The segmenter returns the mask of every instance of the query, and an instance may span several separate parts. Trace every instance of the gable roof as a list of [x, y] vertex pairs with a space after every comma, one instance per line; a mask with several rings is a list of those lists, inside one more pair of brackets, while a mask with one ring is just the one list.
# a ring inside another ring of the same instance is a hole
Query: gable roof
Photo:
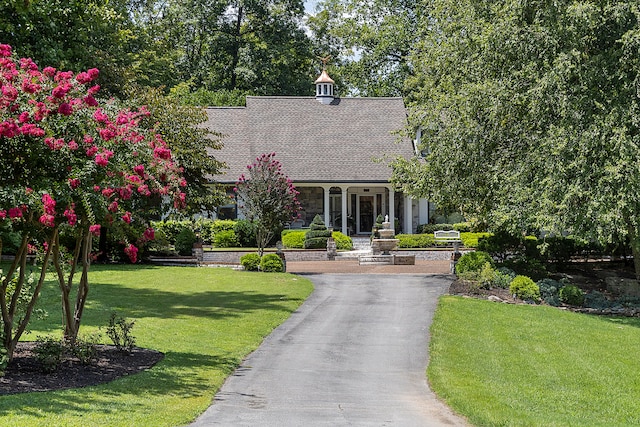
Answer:
[[246, 172], [246, 166], [254, 161], [260, 154], [276, 152], [275, 158], [282, 163], [284, 173], [296, 182], [388, 182], [392, 171], [386, 163], [373, 161], [387, 155], [393, 157], [399, 155], [409, 158], [414, 154], [412, 142], [405, 138], [397, 145], [398, 135], [394, 133], [401, 130], [407, 125], [406, 111], [402, 98], [349, 98], [335, 99], [330, 105], [323, 105], [313, 97], [250, 97], [246, 98], [246, 107], [212, 107], [207, 109], [208, 121], [204, 124], [211, 130], [222, 134], [223, 149], [211, 152], [217, 159], [225, 162], [229, 168], [219, 180], [223, 182], [235, 182], [240, 175]]

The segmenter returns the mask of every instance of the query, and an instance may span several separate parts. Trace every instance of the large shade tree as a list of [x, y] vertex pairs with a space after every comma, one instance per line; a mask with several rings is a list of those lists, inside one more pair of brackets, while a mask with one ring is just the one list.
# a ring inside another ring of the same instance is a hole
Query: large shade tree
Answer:
[[[640, 64], [640, 10], [636, 1], [526, 1], [519, 0], [478, 1], [433, 0], [422, 2], [429, 15], [420, 24], [420, 42], [413, 57], [417, 75], [411, 82], [414, 125], [422, 129], [422, 149], [427, 155], [425, 161], [397, 162], [397, 183], [416, 189], [416, 193], [431, 192], [434, 200], [442, 205], [463, 209], [468, 214], [491, 217], [493, 222], [521, 230], [528, 227], [567, 231], [589, 238], [630, 243], [636, 262], [636, 273], [640, 276]], [[411, 182], [411, 170], [421, 172], [420, 182], [415, 187]]]
[[[186, 182], [161, 136], [139, 125], [139, 121], [149, 113], [143, 108], [136, 110], [119, 110], [113, 103], [100, 106], [95, 97], [100, 88], [95, 83], [100, 71], [94, 69], [76, 74], [49, 67], [41, 69], [30, 59], [15, 60], [9, 45], [0, 45], [0, 225], [4, 230], [20, 236], [16, 257], [0, 281], [0, 306], [2, 317], [2, 335], [4, 346], [10, 358], [31, 317], [49, 266], [53, 266], [62, 296], [62, 313], [65, 337], [73, 342], [77, 337], [89, 289], [89, 269], [94, 253], [93, 240], [103, 226], [128, 228], [134, 226], [143, 231], [137, 240], [123, 242], [125, 252], [132, 262], [136, 262], [139, 245], [153, 238], [153, 230], [145, 228], [146, 214], [157, 211], [167, 204], [176, 209], [184, 207]], [[31, 279], [27, 273], [27, 258], [32, 248], [41, 248], [43, 254], [39, 274]], [[63, 234], [71, 237], [73, 242], [66, 248], [60, 239]], [[3, 241], [0, 237], [0, 252]]]

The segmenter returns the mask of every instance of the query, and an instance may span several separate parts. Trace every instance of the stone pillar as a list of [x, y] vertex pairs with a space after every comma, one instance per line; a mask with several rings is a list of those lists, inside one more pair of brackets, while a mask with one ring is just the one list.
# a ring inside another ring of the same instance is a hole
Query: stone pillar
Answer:
[[349, 235], [348, 226], [348, 193], [348, 187], [341, 187], [341, 212], [342, 222], [341, 226], [343, 235]]

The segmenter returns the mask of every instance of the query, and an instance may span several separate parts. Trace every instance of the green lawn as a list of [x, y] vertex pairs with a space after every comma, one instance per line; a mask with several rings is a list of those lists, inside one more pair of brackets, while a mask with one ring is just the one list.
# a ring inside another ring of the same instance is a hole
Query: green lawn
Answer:
[[[93, 266], [90, 274], [91, 288], [81, 335], [105, 326], [113, 309], [136, 322], [133, 331], [138, 346], [156, 349], [166, 354], [164, 360], [150, 370], [100, 386], [56, 392], [32, 393], [0, 397], [0, 425], [34, 426], [174, 426], [187, 424], [208, 407], [217, 389], [246, 355], [256, 348], [265, 337], [297, 308], [312, 291], [312, 283], [306, 279], [287, 274], [270, 274], [239, 272], [226, 269], [179, 267], [125, 266]], [[61, 335], [59, 297], [55, 287], [49, 286], [43, 293], [41, 301], [50, 314], [47, 320], [33, 323], [32, 332], [25, 340], [35, 339], [36, 335], [50, 334]]]
[[473, 299], [445, 296], [440, 301], [431, 332], [429, 379], [433, 390], [456, 411], [469, 419], [473, 425], [484, 426], [615, 426], [640, 425], [640, 319], [614, 319], [577, 314], [546, 306], [508, 305]]

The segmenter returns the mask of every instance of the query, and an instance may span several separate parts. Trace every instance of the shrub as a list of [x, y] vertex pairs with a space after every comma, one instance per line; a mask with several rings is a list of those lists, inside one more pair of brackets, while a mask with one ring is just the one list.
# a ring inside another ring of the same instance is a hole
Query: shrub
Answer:
[[470, 232], [471, 230], [471, 223], [467, 222], [463, 222], [459, 223], [456, 223], [452, 225], [453, 229], [462, 233], [463, 232]]
[[597, 291], [593, 291], [585, 295], [584, 306], [591, 308], [600, 309], [600, 310], [605, 309], [611, 308], [614, 304], [601, 292]]
[[556, 236], [552, 237], [546, 237], [539, 245], [539, 249], [542, 256], [549, 262], [555, 262], [562, 266], [577, 254], [577, 247], [575, 240], [569, 237]]
[[89, 336], [88, 338], [82, 338], [78, 337], [73, 343], [67, 342], [65, 344], [66, 350], [74, 356], [78, 358], [81, 364], [87, 365], [92, 363], [95, 359], [97, 351], [96, 344], [100, 337], [98, 333], [98, 335]]
[[260, 266], [261, 259], [258, 253], [252, 253], [250, 254], [246, 254], [240, 257], [240, 262], [243, 267], [247, 271], [258, 271]]
[[200, 219], [195, 223], [194, 231], [199, 229], [200, 236], [204, 243], [210, 244], [214, 244], [215, 236], [219, 233], [227, 231], [233, 231], [236, 221], [232, 220], [220, 220], [218, 219], [214, 220], [204, 218], [206, 219]]
[[560, 305], [559, 293], [560, 289], [564, 286], [562, 283], [552, 279], [546, 278], [538, 281], [537, 283], [539, 287], [542, 300], [546, 303], [552, 306], [556, 306]]
[[511, 281], [516, 277], [515, 273], [508, 269], [500, 268], [496, 270], [494, 282], [494, 287], [505, 289], [509, 288]]
[[214, 246], [220, 248], [225, 248], [238, 247], [239, 243], [238, 239], [233, 229], [229, 230], [225, 230], [217, 232], [214, 236], [213, 243]]
[[279, 255], [271, 253], [272, 254], [267, 254], [263, 256], [260, 262], [260, 267], [261, 271], [266, 272], [284, 272], [284, 264], [282, 260]]
[[116, 312], [112, 312], [107, 329], [107, 335], [119, 351], [127, 353], [131, 353], [135, 345], [135, 339], [131, 332], [136, 321], [128, 321], [125, 317], [118, 316]]
[[504, 261], [503, 265], [513, 270], [518, 274], [530, 277], [534, 280], [540, 280], [548, 276], [548, 273], [544, 264], [540, 260], [529, 258], [525, 256], [520, 256]]
[[234, 228], [233, 229], [238, 239], [239, 243], [241, 247], [257, 247], [256, 236], [256, 227], [254, 223], [248, 220], [243, 219], [235, 222]]
[[37, 361], [41, 364], [41, 368], [44, 372], [49, 373], [56, 371], [61, 364], [64, 354], [64, 346], [61, 340], [50, 337], [37, 337], [34, 351]]
[[486, 252], [478, 251], [474, 251], [472, 252], [468, 252], [461, 256], [461, 257], [456, 264], [456, 269], [455, 267], [456, 274], [460, 274], [469, 271], [478, 271], [482, 269], [486, 262], [493, 266], [493, 261], [491, 257]]
[[322, 219], [320, 215], [316, 215], [310, 225], [310, 229], [305, 233], [304, 249], [319, 249], [326, 248], [328, 239], [332, 234], [330, 230], [328, 230]]
[[440, 223], [442, 224], [422, 224], [418, 226], [416, 230], [417, 234], [432, 234], [436, 231], [440, 230], [447, 231], [453, 230], [453, 224]]
[[559, 290], [559, 297], [562, 302], [569, 305], [576, 306], [583, 306], [585, 299], [584, 294], [581, 289], [574, 285], [567, 285]]
[[176, 237], [175, 244], [175, 249], [179, 255], [187, 256], [192, 255], [193, 244], [196, 242], [196, 236], [194, 232], [189, 228], [183, 228]]
[[470, 248], [477, 248], [479, 244], [479, 239], [490, 235], [490, 233], [477, 233], [465, 232], [461, 232], [460, 237], [462, 241], [463, 246]]
[[187, 228], [192, 229], [193, 225], [191, 221], [182, 221], [169, 220], [165, 221], [151, 222], [152, 226], [156, 232], [162, 231], [170, 243], [174, 244], [178, 235], [183, 229]]
[[400, 248], [425, 248], [430, 247], [435, 245], [435, 239], [433, 234], [399, 234], [395, 236], [399, 241], [397, 246]]
[[514, 295], [518, 298], [526, 301], [531, 300], [537, 302], [540, 300], [540, 290], [537, 284], [530, 278], [526, 276], [519, 275], [514, 278], [511, 283], [509, 287], [510, 293]]
[[302, 230], [284, 230], [288, 233], [283, 232], [281, 236], [282, 236], [282, 242], [284, 247], [288, 248], [292, 248], [301, 249], [304, 247], [306, 231]]
[[341, 232], [335, 231], [331, 233], [336, 245], [337, 250], [353, 250], [353, 244], [352, 239], [348, 236], [345, 235]]

